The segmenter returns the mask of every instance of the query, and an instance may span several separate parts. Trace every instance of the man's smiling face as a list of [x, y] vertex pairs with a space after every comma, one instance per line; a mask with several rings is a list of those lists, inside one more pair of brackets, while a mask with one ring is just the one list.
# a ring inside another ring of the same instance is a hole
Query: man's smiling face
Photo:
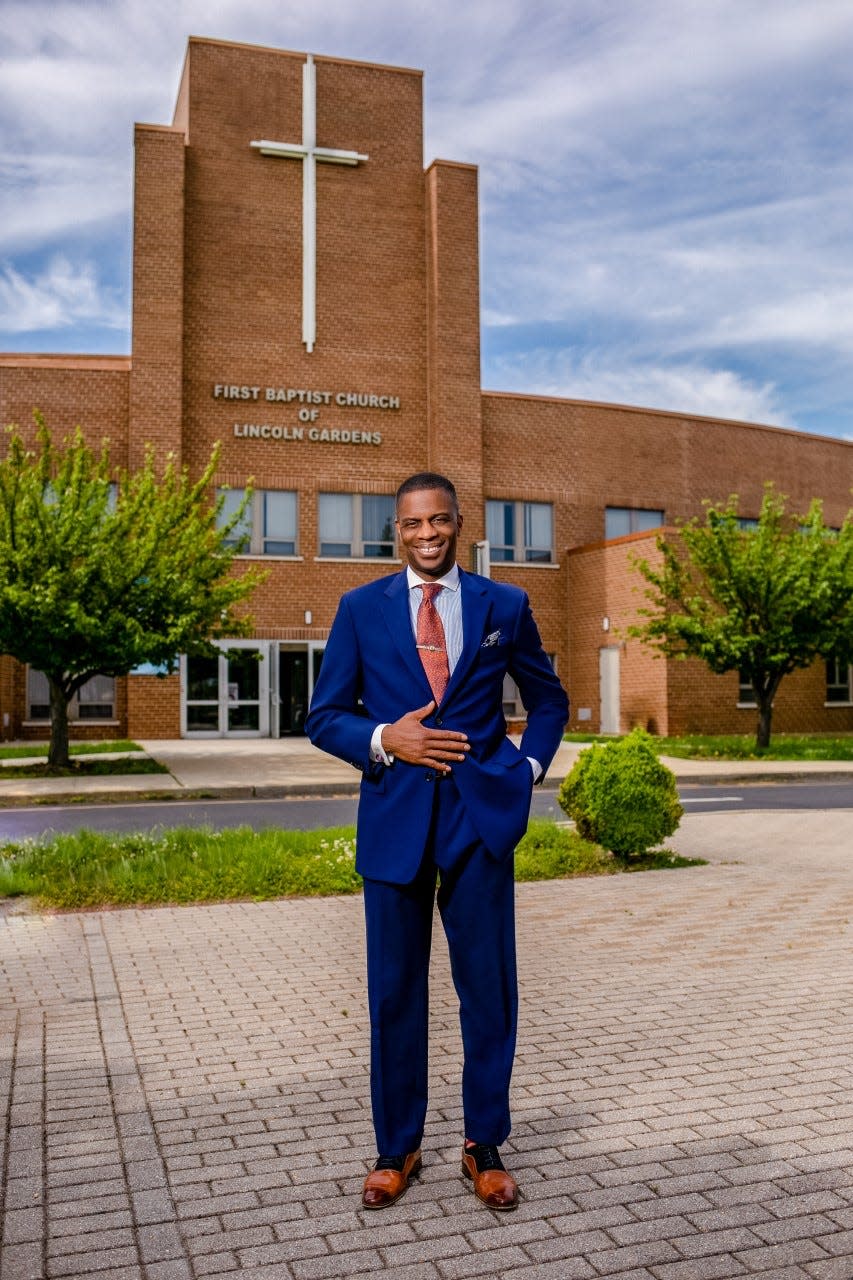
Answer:
[[423, 579], [437, 579], [446, 574], [455, 563], [457, 538], [462, 525], [462, 519], [451, 494], [443, 489], [424, 489], [405, 493], [400, 499], [397, 509], [397, 526], [409, 566]]

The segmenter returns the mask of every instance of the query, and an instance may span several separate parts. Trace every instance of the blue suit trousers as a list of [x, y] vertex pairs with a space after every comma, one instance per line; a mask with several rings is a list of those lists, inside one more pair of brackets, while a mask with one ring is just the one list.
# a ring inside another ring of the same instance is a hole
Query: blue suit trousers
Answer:
[[486, 849], [466, 814], [451, 776], [435, 783], [430, 831], [424, 855], [414, 880], [402, 885], [367, 879], [364, 884], [369, 1008], [371, 1021], [371, 1095], [378, 1152], [388, 1155], [409, 1153], [420, 1147], [428, 1104], [428, 977], [434, 910], [436, 900], [448, 944], [452, 975], [459, 1002], [464, 1061], [462, 1091], [465, 1136], [477, 1142], [500, 1145], [510, 1132], [509, 1088], [516, 1042], [517, 1008], [513, 857], [496, 860]]

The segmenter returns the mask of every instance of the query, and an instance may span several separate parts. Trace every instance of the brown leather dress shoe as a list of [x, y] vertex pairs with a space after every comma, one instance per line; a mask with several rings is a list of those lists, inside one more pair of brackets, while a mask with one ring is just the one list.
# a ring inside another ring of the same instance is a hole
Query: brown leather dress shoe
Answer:
[[421, 1150], [400, 1157], [380, 1157], [365, 1180], [362, 1195], [362, 1204], [365, 1209], [374, 1210], [382, 1209], [395, 1203], [406, 1191], [410, 1181], [420, 1170], [422, 1165]]
[[506, 1211], [515, 1209], [518, 1204], [518, 1188], [514, 1179], [506, 1170], [502, 1162], [496, 1146], [478, 1144], [471, 1147], [463, 1146], [462, 1157], [462, 1173], [473, 1182], [473, 1189], [478, 1198], [491, 1209]]

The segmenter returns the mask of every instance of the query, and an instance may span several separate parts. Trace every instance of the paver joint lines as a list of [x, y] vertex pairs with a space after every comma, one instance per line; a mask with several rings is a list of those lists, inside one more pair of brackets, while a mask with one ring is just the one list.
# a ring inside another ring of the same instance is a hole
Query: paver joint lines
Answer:
[[477, 1205], [458, 1172], [460, 1063], [455, 998], [441, 947], [434, 958], [431, 1090], [424, 1172], [401, 1203], [373, 1220], [359, 1210], [359, 1185], [371, 1156], [361, 901], [349, 898], [57, 916], [7, 915], [0, 920], [0, 1115], [2, 1119], [2, 1280], [99, 1276], [106, 1280], [181, 1280], [242, 1274], [254, 1280], [306, 1280], [397, 1272], [409, 1280], [608, 1278], [623, 1280], [720, 1280], [754, 1274], [785, 1280], [852, 1280], [853, 1264], [853, 1022], [850, 1018], [853, 901], [848, 858], [833, 851], [853, 847], [853, 814], [837, 810], [821, 829], [787, 814], [688, 819], [676, 842], [682, 852], [708, 853], [709, 832], [717, 832], [726, 856], [702, 870], [518, 886], [522, 1019], [514, 1086], [515, 1126], [505, 1156], [520, 1177], [524, 1199], [509, 1223]]

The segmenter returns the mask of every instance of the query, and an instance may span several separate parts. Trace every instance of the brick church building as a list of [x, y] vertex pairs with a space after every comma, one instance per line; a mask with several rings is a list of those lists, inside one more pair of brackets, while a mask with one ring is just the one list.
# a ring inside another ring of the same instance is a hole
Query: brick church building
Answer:
[[[465, 519], [462, 561], [522, 586], [530, 595], [545, 645], [572, 697], [572, 729], [614, 731], [640, 724], [660, 732], [753, 730], [756, 710], [736, 674], [714, 678], [701, 664], [656, 660], [623, 633], [643, 598], [630, 554], [654, 551], [654, 528], [702, 512], [702, 501], [739, 493], [744, 518], [757, 517], [765, 480], [773, 480], [801, 510], [819, 495], [829, 524], [844, 520], [853, 481], [853, 444], [792, 431], [670, 412], [481, 390], [477, 170], [466, 164], [437, 160], [423, 171], [421, 72], [192, 38], [171, 125], [138, 125], [135, 133], [132, 356], [0, 355], [0, 418], [26, 427], [36, 406], [59, 437], [79, 423], [93, 443], [109, 436], [115, 463], [134, 468], [149, 441], [199, 472], [221, 440], [220, 483], [235, 502], [252, 478], [246, 557], [263, 561], [270, 575], [251, 601], [255, 638], [223, 644], [218, 658], [185, 659], [171, 676], [140, 670], [123, 679], [96, 678], [73, 701], [73, 737], [273, 736], [299, 732], [340, 592], [397, 567], [392, 494], [405, 475], [424, 468], [445, 472], [456, 482]], [[851, 671], [822, 662], [785, 680], [777, 698], [776, 729], [830, 732], [853, 729]], [[0, 713], [4, 738], [45, 737], [48, 708], [44, 677], [0, 656]], [[510, 681], [504, 706], [509, 720], [522, 713]]]

